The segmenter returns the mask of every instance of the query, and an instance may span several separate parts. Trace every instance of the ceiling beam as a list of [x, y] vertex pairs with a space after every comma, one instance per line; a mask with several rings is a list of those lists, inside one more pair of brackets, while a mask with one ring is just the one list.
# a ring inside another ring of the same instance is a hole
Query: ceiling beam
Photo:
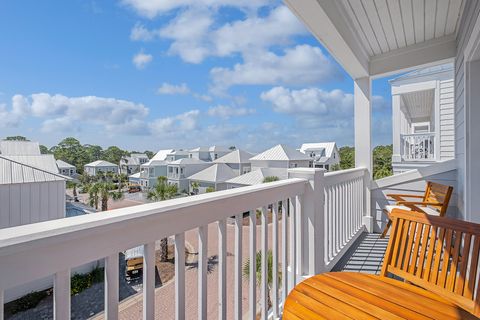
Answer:
[[370, 75], [375, 78], [382, 77], [409, 71], [414, 69], [452, 62], [456, 56], [457, 48], [455, 37], [451, 35], [417, 44], [394, 50], [390, 52], [372, 57], [369, 66]]
[[283, 0], [290, 9], [307, 27], [338, 62], [350, 75], [354, 79], [361, 78], [369, 76], [369, 59], [364, 49], [358, 40], [359, 39], [346, 22], [345, 16], [338, 7], [338, 1], [326, 0]]

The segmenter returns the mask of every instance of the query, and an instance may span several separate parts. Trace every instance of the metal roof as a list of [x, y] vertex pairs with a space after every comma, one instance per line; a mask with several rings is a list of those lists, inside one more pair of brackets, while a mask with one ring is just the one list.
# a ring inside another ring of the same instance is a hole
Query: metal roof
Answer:
[[57, 167], [60, 168], [65, 168], [69, 169], [74, 168], [76, 167], [62, 160], [56, 160]]
[[5, 155], [9, 155], [13, 156], [20, 155], [41, 155], [39, 144], [38, 142], [24, 141], [10, 141], [4, 140], [0, 142], [0, 154]]
[[219, 158], [214, 161], [216, 163], [250, 163], [250, 157], [251, 159], [254, 155], [254, 154], [238, 149], [237, 149]]
[[209, 167], [189, 177], [188, 179], [193, 180], [211, 182], [224, 182], [236, 176], [235, 172], [227, 165], [222, 163], [220, 163]]
[[330, 158], [336, 146], [336, 142], [325, 142], [321, 143], [303, 143], [299, 151], [305, 154], [307, 152], [311, 151], [315, 151], [323, 149], [325, 150], [325, 154], [324, 157]]
[[166, 160], [168, 154], [170, 154], [176, 150], [172, 149], [162, 149], [164, 150], [159, 150], [150, 161], [155, 161], [159, 160], [162, 161]]
[[288, 178], [288, 173], [286, 168], [260, 168], [245, 174], [236, 177], [228, 180], [227, 179], [226, 183], [231, 184], [246, 185], [244, 186], [251, 185], [255, 185], [263, 183], [265, 178], [271, 176], [275, 176], [282, 180]]
[[195, 158], [183, 158], [169, 163], [169, 165], [180, 165], [197, 164], [202, 164], [209, 163]]
[[44, 154], [42, 155], [18, 155], [4, 156], [4, 157], [17, 162], [39, 169], [47, 171], [53, 173], [58, 173], [58, 169], [56, 161], [53, 155], [49, 154]]
[[64, 176], [44, 170], [10, 159], [6, 157], [0, 156], [0, 184], [28, 183], [37, 182], [43, 182], [56, 181], [67, 180]]
[[96, 161], [95, 161], [85, 165], [85, 167], [119, 167], [115, 164], [111, 163], [107, 161], [102, 160], [98, 160]]
[[278, 161], [282, 161], [303, 160], [311, 160], [311, 158], [295, 149], [286, 145], [279, 144], [249, 159], [252, 160], [257, 160]]

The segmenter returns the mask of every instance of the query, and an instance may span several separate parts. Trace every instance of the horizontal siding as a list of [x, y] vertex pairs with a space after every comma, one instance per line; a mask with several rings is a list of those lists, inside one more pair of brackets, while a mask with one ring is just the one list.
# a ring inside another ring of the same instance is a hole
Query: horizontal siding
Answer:
[[454, 124], [455, 113], [454, 106], [454, 79], [448, 80], [440, 81], [439, 90], [439, 103], [440, 113], [439, 117], [440, 127], [440, 152], [439, 152], [441, 160], [446, 160], [454, 158], [455, 154], [454, 145], [453, 143], [455, 135]]

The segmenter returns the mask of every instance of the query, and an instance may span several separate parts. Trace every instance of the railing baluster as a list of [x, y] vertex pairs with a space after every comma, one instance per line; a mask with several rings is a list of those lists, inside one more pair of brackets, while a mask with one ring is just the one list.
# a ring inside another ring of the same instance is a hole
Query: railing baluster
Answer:
[[104, 279], [105, 277], [105, 291], [104, 295], [105, 301], [105, 319], [110, 320], [118, 320], [119, 290], [119, 254], [115, 253], [105, 258]]
[[329, 222], [328, 228], [329, 238], [329, 242], [328, 244], [329, 248], [328, 250], [329, 260], [333, 259], [334, 241], [334, 194], [332, 186], [328, 187], [329, 197], [329, 206], [328, 210]]
[[235, 250], [234, 273], [234, 320], [242, 320], [242, 242], [243, 220], [243, 214], [239, 214], [235, 216]]
[[250, 271], [249, 286], [249, 301], [250, 319], [255, 320], [256, 318], [256, 210], [252, 210], [249, 215], [250, 229], [250, 236], [249, 251], [250, 259], [249, 257], [250, 264], [250, 268], [249, 273]]
[[143, 272], [143, 320], [154, 320], [155, 302], [155, 267], [156, 269], [155, 260], [155, 241], [144, 245]]
[[287, 253], [288, 247], [288, 243], [287, 239], [288, 235], [288, 225], [287, 204], [287, 200], [283, 198], [282, 203], [282, 306], [285, 301], [287, 297], [288, 293], [288, 257]]
[[297, 241], [296, 232], [296, 198], [294, 197], [289, 198], [290, 202], [290, 216], [289, 223], [290, 227], [289, 240], [290, 238], [289, 245], [289, 250], [290, 256], [289, 260], [290, 264], [289, 291], [293, 289], [296, 284], [296, 239]]
[[304, 244], [303, 237], [304, 233], [303, 232], [303, 215], [302, 208], [303, 202], [302, 203], [303, 196], [295, 196], [295, 202], [296, 210], [295, 212], [296, 226], [296, 280], [299, 282], [303, 273], [303, 242]]
[[0, 291], [0, 320], [4, 320], [4, 292], [1, 288]]
[[226, 220], [219, 220], [218, 223], [218, 240], [219, 244], [218, 253], [219, 257], [218, 261], [219, 279], [218, 278], [219, 284], [218, 302], [219, 304], [219, 319], [226, 319], [227, 310], [226, 293], [226, 243], [227, 237], [226, 232]]
[[185, 319], [185, 233], [180, 233], [175, 235], [175, 319], [180, 320]]
[[208, 267], [207, 262], [208, 234], [208, 225], [205, 225], [198, 228], [198, 272], [198, 319], [202, 320], [207, 319], [207, 275]]
[[261, 271], [261, 294], [262, 320], [266, 320], [268, 315], [268, 298], [267, 300], [268, 292], [268, 281], [267, 277], [268, 273], [267, 259], [268, 241], [268, 236], [267, 211], [267, 207], [263, 206], [261, 210]]
[[70, 293], [71, 291], [70, 287], [71, 281], [70, 277], [71, 277], [70, 269], [57, 272], [54, 276], [54, 291], [53, 306], [54, 314], [53, 316], [55, 320], [67, 320], [71, 318], [71, 311], [70, 307], [71, 303]]
[[278, 298], [278, 238], [278, 209], [279, 203], [275, 201], [272, 205], [272, 265], [272, 288], [273, 316], [275, 320], [279, 317]]

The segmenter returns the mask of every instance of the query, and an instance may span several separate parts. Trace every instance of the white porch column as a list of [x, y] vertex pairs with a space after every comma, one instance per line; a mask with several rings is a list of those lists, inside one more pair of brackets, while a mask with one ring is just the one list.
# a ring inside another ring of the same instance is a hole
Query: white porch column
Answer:
[[303, 221], [302, 222], [303, 226], [301, 229], [303, 233], [302, 237], [303, 241], [302, 252], [301, 256], [303, 257], [302, 266], [303, 267], [302, 274], [311, 276], [323, 272], [327, 271], [325, 267], [325, 253], [324, 249], [325, 245], [324, 204], [324, 176], [325, 170], [317, 168], [293, 168], [288, 170], [288, 178], [300, 178], [308, 180], [305, 191], [301, 198], [302, 200], [301, 208]]
[[402, 123], [403, 119], [401, 109], [401, 94], [392, 95], [392, 141], [393, 145], [392, 162], [401, 162], [401, 143]]
[[364, 183], [365, 187], [364, 194], [365, 198], [364, 205], [364, 210], [363, 223], [367, 229], [368, 232], [373, 232], [374, 217], [372, 216], [370, 186], [373, 168], [372, 161], [372, 145], [371, 124], [372, 110], [371, 87], [371, 80], [369, 77], [365, 77], [354, 80], [354, 109], [355, 143], [355, 167], [363, 167], [367, 168], [367, 172]]

